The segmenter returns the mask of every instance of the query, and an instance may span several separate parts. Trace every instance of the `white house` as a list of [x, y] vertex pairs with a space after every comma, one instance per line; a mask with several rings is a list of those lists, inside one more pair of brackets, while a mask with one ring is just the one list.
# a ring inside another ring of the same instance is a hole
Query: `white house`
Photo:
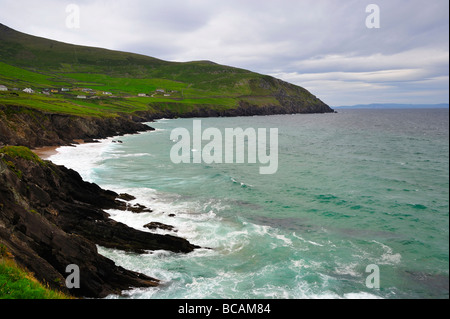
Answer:
[[27, 88], [23, 90], [23, 92], [31, 94], [34, 93], [34, 89], [33, 91], [31, 88]]
[[112, 95], [112, 93], [110, 92], [103, 92], [103, 95]]
[[147, 94], [143, 93], [139, 93], [138, 96], [141, 97], [147, 97]]
[[8, 91], [8, 88], [6, 86], [2, 85], [0, 85], [0, 91]]
[[71, 90], [67, 88], [61, 88], [61, 91], [64, 92], [68, 92]]
[[77, 98], [80, 99], [85, 99], [88, 98], [84, 95], [78, 95]]

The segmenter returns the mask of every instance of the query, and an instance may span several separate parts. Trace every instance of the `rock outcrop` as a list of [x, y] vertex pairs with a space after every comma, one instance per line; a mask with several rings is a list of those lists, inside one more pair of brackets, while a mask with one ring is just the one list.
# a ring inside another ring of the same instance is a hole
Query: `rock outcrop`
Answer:
[[[110, 260], [98, 254], [97, 245], [138, 253], [161, 249], [179, 253], [189, 253], [198, 247], [181, 238], [168, 235], [160, 235], [139, 231], [111, 219], [103, 209], [128, 209], [129, 204], [124, 204], [124, 200], [134, 198], [126, 194], [118, 194], [101, 188], [95, 184], [84, 182], [77, 172], [40, 159], [28, 149], [20, 147], [20, 156], [16, 156], [6, 148], [0, 149], [0, 242], [5, 245], [14, 256], [17, 262], [35, 274], [38, 279], [51, 287], [81, 297], [104, 297], [110, 294], [118, 294], [133, 287], [150, 287], [158, 285], [158, 280], [117, 266]], [[79, 265], [80, 271], [81, 288], [68, 290], [65, 285], [66, 267], [72, 264]]]
[[131, 116], [100, 117], [67, 115], [56, 113], [48, 113], [38, 110], [25, 107], [4, 105], [0, 105], [0, 145], [20, 145], [32, 148], [36, 148], [44, 146], [60, 146], [73, 144], [76, 139], [91, 141], [118, 135], [131, 134], [146, 131], [155, 130], [149, 126], [137, 121]]

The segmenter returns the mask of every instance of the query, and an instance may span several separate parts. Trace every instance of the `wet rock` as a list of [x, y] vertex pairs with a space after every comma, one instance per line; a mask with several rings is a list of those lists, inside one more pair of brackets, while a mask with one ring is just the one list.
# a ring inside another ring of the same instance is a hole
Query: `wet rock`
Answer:
[[[41, 162], [18, 158], [13, 158], [1, 153], [0, 161], [0, 242], [6, 246], [18, 263], [35, 274], [37, 279], [53, 288], [67, 292], [80, 297], [104, 297], [110, 294], [118, 294], [133, 287], [150, 287], [158, 285], [158, 280], [117, 266], [110, 260], [98, 254], [97, 245], [109, 248], [119, 249], [135, 253], [143, 253], [154, 250], [164, 250], [180, 253], [188, 253], [199, 247], [191, 244], [185, 239], [175, 236], [154, 234], [137, 230], [111, 219], [104, 210], [123, 208], [122, 204], [127, 204], [122, 198], [133, 198], [103, 189], [97, 185], [83, 181], [77, 172], [49, 162]], [[81, 288], [68, 290], [65, 286], [66, 267], [71, 264], [79, 265], [81, 276]]]
[[122, 193], [116, 198], [126, 201], [131, 201], [136, 199], [137, 198], [132, 195], [126, 193]]
[[127, 210], [132, 211], [134, 213], [152, 213], [153, 211], [152, 209], [148, 208], [147, 207], [140, 204], [137, 204], [133, 205], [129, 205], [127, 206]]
[[156, 222], [152, 222], [145, 225], [143, 226], [151, 230], [159, 229], [171, 231], [177, 232], [177, 231], [174, 226], [168, 225], [162, 223]]

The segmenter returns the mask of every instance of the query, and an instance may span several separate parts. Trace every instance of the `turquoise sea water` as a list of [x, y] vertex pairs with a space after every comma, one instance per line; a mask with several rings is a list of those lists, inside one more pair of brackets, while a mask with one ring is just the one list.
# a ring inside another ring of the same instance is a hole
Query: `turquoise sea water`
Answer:
[[[227, 128], [279, 128], [279, 168], [275, 175], [259, 175], [260, 164], [172, 164], [170, 151], [175, 142], [170, 139], [172, 129], [183, 127], [192, 130], [193, 119], [161, 120], [151, 124], [157, 131], [107, 139], [98, 144], [87, 144], [76, 147], [62, 147], [51, 160], [75, 169], [86, 179], [118, 192], [127, 192], [137, 197], [134, 202], [151, 207], [154, 213], [134, 214], [130, 212], [110, 211], [112, 218], [144, 231], [150, 231], [142, 226], [154, 220], [175, 226], [178, 232], [156, 231], [186, 238], [194, 244], [212, 249], [200, 249], [186, 255], [160, 251], [139, 255], [99, 247], [100, 252], [123, 267], [144, 273], [162, 280], [162, 285], [157, 288], [131, 290], [124, 297], [136, 298], [448, 298], [449, 274], [449, 109], [425, 110], [343, 110], [336, 114], [298, 115], [201, 119], [203, 128], [213, 127], [223, 131]], [[371, 273], [365, 270], [371, 264], [379, 268], [379, 289], [367, 287], [366, 280]]]

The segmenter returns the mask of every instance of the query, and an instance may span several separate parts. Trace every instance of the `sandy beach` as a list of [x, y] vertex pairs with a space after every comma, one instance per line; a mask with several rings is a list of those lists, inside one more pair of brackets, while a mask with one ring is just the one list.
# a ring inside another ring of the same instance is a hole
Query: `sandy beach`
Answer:
[[[57, 154], [58, 153], [57, 149], [61, 146], [44, 146], [46, 147], [42, 147], [31, 150], [41, 158], [41, 159], [46, 160], [53, 155]], [[84, 140], [80, 139], [74, 139], [74, 144], [85, 144]]]
[[48, 146], [46, 147], [42, 147], [35, 149], [32, 150], [33, 152], [39, 156], [42, 160], [46, 160], [53, 155], [57, 154], [57, 148], [59, 148], [59, 146]]

